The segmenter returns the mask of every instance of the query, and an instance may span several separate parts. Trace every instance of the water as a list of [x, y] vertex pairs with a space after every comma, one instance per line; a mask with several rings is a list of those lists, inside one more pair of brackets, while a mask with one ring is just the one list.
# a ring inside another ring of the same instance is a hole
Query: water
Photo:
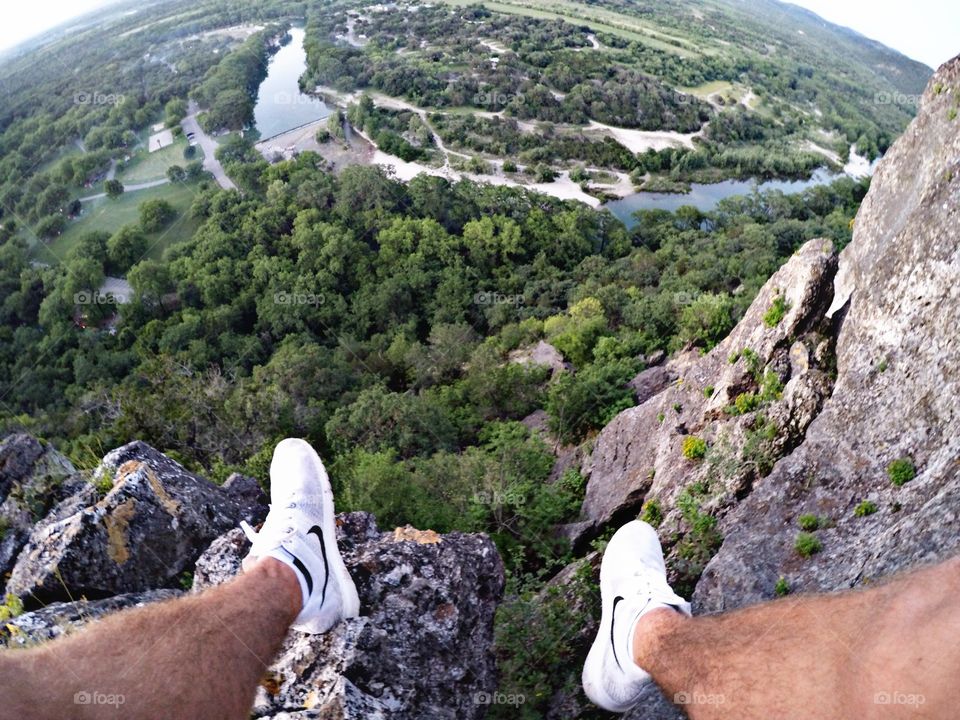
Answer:
[[693, 206], [704, 212], [713, 210], [722, 199], [733, 196], [750, 194], [754, 191], [780, 190], [786, 194], [797, 193], [814, 186], [829, 183], [843, 176], [820, 168], [807, 180], [790, 181], [786, 180], [773, 180], [759, 183], [754, 180], [729, 180], [712, 184], [692, 184], [690, 193], [685, 194], [650, 192], [642, 192], [614, 201], [609, 202], [604, 205], [629, 228], [634, 226], [638, 223], [632, 214], [637, 211], [659, 209], [672, 212], [683, 206]]
[[320, 99], [300, 92], [298, 80], [306, 68], [306, 55], [303, 45], [305, 34], [304, 28], [294, 27], [289, 30], [292, 39], [273, 56], [269, 63], [267, 76], [260, 86], [254, 113], [255, 126], [262, 140], [330, 115], [331, 109]]

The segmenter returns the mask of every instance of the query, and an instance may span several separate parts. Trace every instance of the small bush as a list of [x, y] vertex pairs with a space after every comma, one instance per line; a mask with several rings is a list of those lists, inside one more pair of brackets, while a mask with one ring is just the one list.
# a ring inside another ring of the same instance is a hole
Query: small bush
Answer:
[[798, 524], [801, 529], [805, 531], [814, 531], [820, 527], [820, 520], [816, 515], [810, 514], [804, 514], [799, 516], [798, 520]]
[[758, 408], [761, 402], [760, 398], [757, 394], [750, 392], [746, 392], [738, 395], [734, 402], [733, 410], [733, 414], [740, 415], [750, 412]]
[[703, 391], [704, 397], [709, 398], [713, 396], [715, 390], [714, 386], [706, 386]]
[[795, 549], [800, 556], [805, 557], [809, 557], [819, 552], [822, 548], [822, 543], [816, 536], [808, 532], [800, 532], [797, 536], [795, 542]]
[[9, 620], [18, 616], [23, 613], [24, 609], [23, 603], [19, 597], [11, 593], [7, 593], [2, 603], [0, 603], [0, 622]]
[[659, 502], [656, 499], [645, 502], [638, 518], [656, 528], [663, 522], [663, 512]]
[[702, 460], [706, 454], [707, 448], [707, 444], [705, 440], [695, 436], [686, 436], [683, 441], [682, 446], [682, 452], [685, 458], [689, 460]]
[[914, 479], [916, 475], [916, 469], [912, 461], [908, 456], [892, 461], [887, 467], [888, 476], [892, 484], [899, 487]]
[[877, 512], [878, 508], [876, 504], [869, 500], [864, 500], [855, 507], [854, 514], [857, 517], [864, 517]]
[[770, 307], [764, 315], [763, 320], [764, 324], [770, 328], [776, 327], [782, 320], [789, 309], [789, 305], [783, 295], [777, 295], [774, 299]]
[[775, 585], [774, 592], [777, 597], [784, 597], [790, 593], [790, 588], [788, 582], [782, 575], [778, 580]]
[[665, 418], [665, 414], [663, 412], [659, 412], [657, 416], [657, 420], [658, 424], [662, 424], [664, 422]]

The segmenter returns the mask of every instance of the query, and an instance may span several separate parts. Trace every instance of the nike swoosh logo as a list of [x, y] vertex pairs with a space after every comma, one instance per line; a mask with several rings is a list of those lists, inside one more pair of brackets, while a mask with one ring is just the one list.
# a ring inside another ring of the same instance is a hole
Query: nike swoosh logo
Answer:
[[621, 670], [623, 669], [617, 655], [616, 646], [614, 639], [614, 634], [615, 614], [617, 605], [620, 601], [624, 600], [624, 596], [616, 596], [613, 601], [613, 608], [611, 614], [611, 625], [610, 638], [615, 660], [618, 666]]
[[315, 524], [308, 532], [308, 535], [315, 535], [319, 542], [321, 553], [325, 567], [325, 573], [322, 593], [321, 604], [322, 605], [324, 601], [329, 579], [329, 563], [327, 559], [325, 543], [321, 528]]

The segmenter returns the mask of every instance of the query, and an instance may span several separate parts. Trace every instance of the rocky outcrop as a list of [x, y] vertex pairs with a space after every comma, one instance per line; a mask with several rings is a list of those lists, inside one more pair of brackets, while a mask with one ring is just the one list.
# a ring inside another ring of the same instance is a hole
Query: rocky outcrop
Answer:
[[552, 345], [543, 339], [532, 345], [512, 351], [509, 355], [510, 362], [527, 365], [543, 366], [549, 368], [552, 376], [570, 369], [570, 365], [564, 359], [562, 354]]
[[[445, 535], [408, 529], [380, 533], [371, 514], [351, 513], [338, 516], [338, 543], [347, 566], [359, 589], [362, 617], [343, 622], [326, 635], [305, 635], [292, 631], [258, 694], [253, 713], [255, 717], [394, 718], [481, 718], [486, 706], [476, 700], [497, 688], [496, 673], [491, 651], [494, 613], [503, 591], [503, 567], [494, 545], [486, 536], [455, 533]], [[196, 564], [194, 591], [223, 582], [235, 575], [248, 546], [240, 530], [234, 530], [217, 539]]]
[[68, 459], [49, 446], [23, 433], [9, 436], [0, 441], [0, 575], [9, 572], [29, 536], [34, 523], [43, 518], [54, 504], [80, 490], [85, 484]]
[[588, 481], [582, 512], [582, 533], [636, 515], [643, 502], [652, 502], [664, 520], [664, 535], [671, 536], [685, 529], [676, 501], [685, 490], [695, 486], [698, 503], [715, 513], [749, 492], [766, 467], [798, 443], [832, 387], [828, 373], [831, 357], [829, 326], [823, 319], [832, 298], [832, 286], [837, 260], [831, 243], [824, 240], [810, 240], [766, 283], [734, 331], [707, 354], [683, 352], [663, 366], [643, 372], [635, 384], [650, 396], [646, 401], [623, 412], [601, 431], [583, 468]]
[[[362, 616], [339, 624], [330, 633], [310, 636], [292, 630], [258, 692], [252, 717], [348, 719], [481, 718], [486, 711], [483, 699], [498, 688], [493, 651], [493, 619], [504, 589], [504, 568], [493, 543], [485, 535], [453, 533], [444, 535], [407, 527], [382, 533], [369, 513], [351, 513], [337, 516], [338, 543], [360, 594]], [[78, 473], [59, 455], [29, 436], [15, 436], [0, 444], [0, 463], [6, 488], [29, 485], [50, 474], [51, 468], [62, 468], [74, 493], [55, 503], [34, 528], [6, 588], [26, 600], [57, 597], [60, 592], [85, 600], [52, 603], [4, 621], [0, 627], [0, 647], [29, 647], [75, 631], [105, 614], [179, 596], [192, 570], [194, 593], [229, 580], [237, 574], [250, 544], [236, 525], [243, 517], [256, 524], [264, 518], [268, 505], [255, 479], [233, 474], [221, 488], [194, 474], [142, 442], [130, 443], [108, 454], [90, 478]], [[103, 496], [106, 483], [113, 487]]]
[[6, 621], [0, 629], [0, 647], [29, 647], [74, 632], [90, 622], [111, 613], [124, 609], [138, 607], [154, 602], [175, 598], [181, 595], [182, 591], [170, 589], [148, 591], [143, 593], [129, 593], [94, 601], [81, 600], [72, 602], [54, 603], [40, 609], [19, 615]]
[[[133, 442], [109, 453], [94, 472], [92, 482], [54, 508], [50, 516], [35, 526], [12, 571], [6, 590], [30, 602], [68, 599], [76, 597], [101, 598], [117, 594], [178, 586], [180, 574], [192, 569], [194, 561], [214, 539], [243, 519], [256, 520], [263, 516], [264, 504], [250, 493], [249, 483], [239, 482], [227, 490], [193, 474], [143, 442]], [[112, 489], [100, 500], [93, 488], [106, 482], [112, 482]]]
[[[844, 320], [837, 339], [837, 379], [833, 394], [807, 432], [804, 443], [776, 466], [771, 474], [721, 525], [725, 540], [697, 588], [696, 603], [702, 611], [724, 610], [769, 598], [780, 576], [796, 591], [833, 590], [861, 584], [898, 570], [951, 555], [960, 547], [960, 479], [956, 471], [960, 448], [960, 383], [958, 313], [960, 289], [960, 119], [955, 118], [960, 102], [960, 59], [938, 70], [922, 100], [918, 116], [881, 162], [856, 220], [853, 241], [841, 255], [833, 311]], [[824, 549], [807, 560], [794, 551], [800, 514], [816, 514], [822, 527], [816, 533]], [[916, 478], [899, 487], [890, 481], [888, 464], [901, 459], [916, 468]]]
[[[731, 336], [703, 358], [685, 352], [634, 380], [640, 404], [616, 417], [600, 434], [586, 466], [589, 481], [580, 532], [588, 535], [602, 525], [614, 525], [640, 512], [658, 526], [668, 554], [671, 579], [693, 595], [694, 613], [720, 612], [772, 598], [779, 581], [780, 592], [833, 591], [869, 583], [894, 572], [948, 557], [960, 550], [960, 438], [958, 301], [960, 272], [960, 58], [942, 67], [930, 82], [914, 122], [882, 160], [857, 217], [852, 242], [836, 260], [820, 240], [808, 243], [769, 281]], [[655, 692], [626, 717], [636, 720], [676, 717], [678, 710]], [[823, 548], [804, 558], [795, 548], [801, 518]], [[774, 375], [784, 384], [778, 398], [751, 398]], [[786, 311], [778, 324], [774, 304], [778, 294]]]

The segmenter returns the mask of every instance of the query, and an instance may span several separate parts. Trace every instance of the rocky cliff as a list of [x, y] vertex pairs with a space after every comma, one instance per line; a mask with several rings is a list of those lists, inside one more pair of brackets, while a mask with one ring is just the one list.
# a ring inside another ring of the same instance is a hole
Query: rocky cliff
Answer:
[[[266, 499], [254, 479], [234, 474], [221, 488], [192, 473], [144, 443], [134, 442], [109, 453], [91, 474], [80, 473], [60, 454], [27, 435], [14, 435], [0, 441], [1, 547], [9, 572], [5, 590], [28, 607], [45, 606], [8, 620], [0, 631], [0, 645], [26, 646], [71, 632], [109, 612], [170, 598], [229, 580], [236, 573], [249, 545], [236, 525], [242, 518], [257, 523], [266, 515]], [[354, 513], [338, 516], [338, 541], [361, 598], [361, 617], [339, 624], [329, 634], [312, 636], [290, 631], [280, 655], [261, 685], [252, 714], [259, 718], [475, 718], [483, 715], [483, 697], [497, 688], [493, 649], [493, 616], [503, 591], [503, 566], [493, 544], [485, 535], [443, 534], [406, 528], [382, 533], [368, 513]]]
[[[618, 415], [598, 436], [584, 466], [589, 481], [581, 521], [568, 531], [579, 540], [638, 515], [658, 526], [673, 581], [693, 595], [695, 612], [710, 613], [743, 606], [791, 592], [832, 591], [868, 583], [891, 573], [950, 556], [960, 547], [960, 366], [956, 363], [960, 336], [960, 58], [942, 67], [931, 81], [913, 123], [882, 160], [855, 223], [853, 241], [837, 257], [827, 242], [808, 242], [768, 282], [733, 333], [708, 354], [684, 353], [634, 380], [640, 404]], [[654, 695], [631, 718], [673, 718], [680, 712]]]

